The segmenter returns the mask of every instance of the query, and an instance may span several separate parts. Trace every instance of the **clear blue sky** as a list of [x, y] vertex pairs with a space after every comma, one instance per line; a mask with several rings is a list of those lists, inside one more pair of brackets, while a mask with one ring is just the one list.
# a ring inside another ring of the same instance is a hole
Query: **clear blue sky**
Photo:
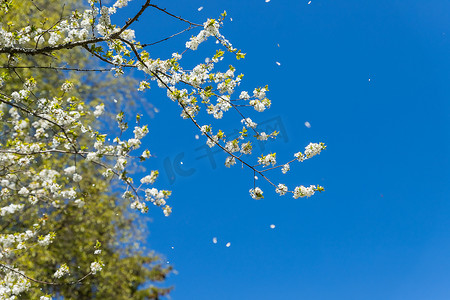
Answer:
[[[163, 254], [177, 271], [167, 282], [175, 286], [171, 299], [259, 299], [450, 299], [450, 200], [449, 196], [450, 86], [450, 1], [347, 0], [343, 1], [310, 0], [226, 1], [154, 1], [170, 11], [196, 22], [201, 22], [226, 10], [233, 21], [226, 22], [223, 32], [235, 46], [247, 53], [246, 60], [232, 63], [245, 75], [242, 87], [250, 90], [256, 86], [268, 84], [273, 105], [267, 113], [250, 113], [256, 122], [279, 120], [287, 132], [278, 142], [267, 144], [265, 152], [276, 151], [280, 160], [287, 159], [310, 142], [325, 142], [329, 148], [319, 156], [295, 167], [288, 177], [274, 172], [274, 181], [285, 183], [289, 186], [319, 184], [326, 188], [325, 193], [306, 199], [279, 197], [266, 182], [259, 184], [267, 196], [261, 201], [252, 200], [247, 192], [253, 186], [252, 173], [239, 167], [227, 169], [223, 166], [225, 154], [214, 154], [215, 168], [204, 154], [204, 139], [195, 140], [195, 126], [179, 117], [179, 108], [162, 95], [155, 85], [145, 96], [160, 112], [152, 119], [144, 116], [150, 123], [150, 134], [146, 140], [151, 151], [155, 156], [146, 167], [161, 170], [157, 187], [172, 189], [173, 216], [165, 218], [157, 208], [145, 216], [149, 226], [148, 246]], [[150, 9], [138, 23], [137, 38], [148, 43], [184, 27], [156, 11]], [[150, 50], [152, 57], [167, 57], [174, 51], [182, 51], [189, 34]], [[198, 53], [186, 55], [184, 59], [191, 64], [212, 45], [206, 47]], [[312, 128], [304, 127], [307, 120]], [[218, 244], [211, 242], [217, 236]], [[131, 7], [136, 9], [139, 1]]]

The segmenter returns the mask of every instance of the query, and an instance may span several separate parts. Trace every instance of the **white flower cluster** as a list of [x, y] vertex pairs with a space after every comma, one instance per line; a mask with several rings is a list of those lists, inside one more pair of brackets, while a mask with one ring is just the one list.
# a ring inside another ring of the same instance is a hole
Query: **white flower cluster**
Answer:
[[[7, 214], [13, 214], [17, 212], [18, 211], [22, 210], [24, 206], [23, 204], [11, 204], [8, 206], [0, 208], [0, 216], [4, 216]], [[19, 193], [20, 195], [20, 192]]]
[[60, 278], [68, 274], [69, 274], [69, 266], [68, 268], [67, 264], [62, 264], [54, 274], [53, 277], [58, 278]]
[[48, 234], [44, 236], [39, 236], [38, 241], [39, 245], [43, 246], [47, 246], [52, 242], [55, 237], [55, 235], [53, 234]]
[[281, 195], [285, 195], [286, 194], [288, 190], [287, 186], [283, 184], [279, 184], [276, 189], [276, 191], [281, 197]]
[[257, 127], [257, 123], [253, 122], [250, 118], [245, 118], [247, 119], [242, 119], [241, 122], [242, 123], [246, 126], [247, 126], [254, 129]]
[[90, 271], [91, 269], [92, 274], [96, 274], [96, 273], [101, 271], [103, 266], [104, 266], [103, 263], [99, 262], [92, 262], [90, 266]]
[[225, 162], [225, 166], [229, 168], [230, 166], [231, 168], [231, 166], [236, 164], [236, 162], [235, 158], [230, 156], [231, 157], [227, 157]]
[[303, 161], [307, 159], [309, 159], [316, 155], [320, 154], [322, 150], [326, 149], [326, 147], [324, 143], [310, 143], [309, 145], [305, 147], [305, 153], [298, 152], [294, 154], [295, 158], [299, 161]]
[[96, 117], [98, 117], [104, 113], [105, 109], [105, 108], [104, 104], [100, 104], [96, 106], [94, 111], [93, 114]]
[[295, 188], [294, 193], [294, 198], [296, 199], [300, 197], [309, 197], [315, 194], [316, 186], [312, 185], [308, 187], [300, 186]]
[[140, 180], [142, 184], [153, 184], [157, 178], [157, 177], [159, 174], [160, 173], [156, 170], [152, 171], [151, 170], [151, 174], [146, 176]]
[[163, 199], [169, 199], [167, 198], [171, 195], [171, 191], [163, 190], [158, 190], [155, 188], [151, 188], [153, 189], [146, 189], [145, 192], [145, 200], [151, 202], [155, 205], [162, 207], [166, 205], [166, 201]]
[[286, 165], [283, 165], [282, 169], [282, 173], [285, 174], [290, 170], [290, 165], [288, 164], [284, 164]]
[[270, 100], [266, 98], [266, 94], [264, 93], [268, 90], [265, 88], [258, 88], [253, 91], [253, 96], [258, 99], [250, 100], [249, 104], [257, 111], [262, 113], [265, 109], [270, 107], [271, 106], [271, 102]]
[[197, 50], [198, 46], [203, 42], [207, 40], [209, 36], [216, 36], [216, 37], [220, 36], [219, 29], [220, 25], [216, 20], [212, 19], [208, 19], [203, 25], [204, 25], [204, 30], [201, 30], [199, 34], [196, 36], [191, 38], [190, 41], [186, 42], [186, 48], [188, 48], [192, 50]]
[[72, 83], [73, 82], [67, 81], [61, 86], [61, 90], [66, 93], [67, 93], [74, 88], [74, 84]]
[[252, 198], [256, 200], [258, 200], [264, 198], [263, 193], [263, 191], [258, 187], [253, 188], [255, 189], [250, 189], [249, 191]]
[[24, 292], [30, 288], [31, 284], [26, 278], [18, 274], [18, 272], [22, 272], [19, 269], [8, 266], [15, 271], [7, 270], [2, 270], [3, 274], [0, 278], [0, 299], [11, 300], [19, 299], [19, 295]]
[[270, 166], [268, 165], [272, 164], [272, 166], [276, 164], [276, 153], [272, 153], [264, 156], [263, 154], [262, 156], [258, 158], [258, 163], [264, 166]]

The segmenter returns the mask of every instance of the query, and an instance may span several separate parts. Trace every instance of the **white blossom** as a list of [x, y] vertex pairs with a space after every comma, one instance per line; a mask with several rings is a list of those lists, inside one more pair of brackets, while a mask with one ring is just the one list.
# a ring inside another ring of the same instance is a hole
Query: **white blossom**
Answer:
[[236, 161], [234, 157], [229, 156], [229, 157], [226, 158], [225, 162], [225, 166], [227, 167], [231, 167], [231, 166], [236, 164]]
[[104, 104], [100, 104], [95, 107], [95, 111], [93, 113], [95, 117], [99, 117], [100, 116], [104, 113], [105, 109], [105, 108]]
[[244, 125], [248, 126], [249, 127], [255, 129], [257, 126], [258, 125], [249, 118], [245, 118], [247, 119], [242, 119], [241, 122], [245, 124]]
[[96, 274], [96, 273], [101, 271], [103, 266], [103, 264], [99, 262], [92, 262], [90, 266], [90, 271], [91, 269], [92, 274]]
[[290, 165], [288, 164], [284, 164], [286, 165], [283, 165], [282, 169], [282, 173], [285, 174], [290, 170]]
[[62, 264], [64, 265], [61, 265], [59, 269], [54, 273], [53, 277], [58, 278], [60, 278], [64, 276], [65, 275], [69, 274], [69, 266], [68, 268], [67, 264]]
[[258, 200], [264, 198], [263, 193], [263, 191], [258, 187], [253, 188], [255, 189], [250, 189], [249, 191], [252, 198]]
[[296, 187], [294, 191], [294, 196], [292, 196], [296, 199], [300, 197], [309, 197], [313, 195], [314, 195], [316, 187], [313, 185], [312, 185], [309, 187], [305, 187], [302, 185], [297, 187]]
[[78, 174], [74, 173], [76, 174], [73, 174], [73, 181], [76, 182], [80, 182], [82, 180], [82, 176]]
[[142, 184], [153, 184], [158, 176], [159, 174], [159, 172], [155, 170], [150, 172], [152, 173], [151, 174], [146, 176], [140, 180]]
[[280, 183], [280, 185], [279, 183], [276, 189], [276, 192], [281, 195], [285, 195], [288, 190], [287, 186], [283, 184]]
[[276, 163], [276, 153], [272, 153], [264, 156], [263, 154], [262, 156], [258, 158], [258, 163], [264, 166], [269, 166], [270, 164], [275, 165]]

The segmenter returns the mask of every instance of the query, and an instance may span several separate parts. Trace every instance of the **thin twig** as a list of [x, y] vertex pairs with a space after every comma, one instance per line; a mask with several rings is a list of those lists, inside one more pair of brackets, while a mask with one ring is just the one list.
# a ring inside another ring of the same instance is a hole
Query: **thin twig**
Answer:
[[183, 18], [175, 15], [169, 12], [164, 8], [164, 9], [157, 6], [158, 5], [151, 4], [148, 6], [153, 7], [169, 15], [170, 16], [187, 23], [191, 25], [200, 26], [204, 26], [201, 24], [194, 23]]
[[4, 269], [8, 270], [17, 274], [33, 282], [41, 284], [51, 285], [55, 286], [62, 285], [70, 285], [79, 283], [85, 279], [89, 276], [93, 274], [92, 271], [91, 271], [79, 279], [75, 281], [69, 282], [64, 282], [60, 283], [54, 282], [50, 282], [38, 280], [28, 276], [19, 271], [16, 270], [1, 263], [0, 262], [0, 267]]

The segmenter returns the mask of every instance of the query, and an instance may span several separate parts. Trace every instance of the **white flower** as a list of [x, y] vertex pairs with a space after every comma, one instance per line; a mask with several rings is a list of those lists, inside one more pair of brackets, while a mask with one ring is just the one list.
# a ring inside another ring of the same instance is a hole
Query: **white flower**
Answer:
[[21, 210], [25, 206], [22, 204], [11, 204], [5, 207], [0, 208], [0, 216], [4, 216], [7, 214], [13, 214], [18, 211]]
[[47, 236], [39, 236], [38, 241], [39, 245], [44, 246], [45, 246], [49, 245], [52, 241], [54, 237], [54, 235], [50, 234], [45, 235]]
[[11, 96], [15, 101], [17, 101], [21, 100], [21, 97], [19, 93], [15, 91], [15, 92], [12, 93]]
[[279, 183], [276, 189], [276, 192], [281, 195], [285, 195], [288, 190], [287, 186], [283, 184], [280, 183], [280, 185]]
[[228, 141], [225, 146], [226, 151], [229, 151], [227, 152], [232, 153], [240, 151], [239, 144], [240, 143], [236, 140], [231, 140], [233, 141]]
[[248, 143], [243, 143], [241, 146], [241, 153], [246, 154], [251, 154], [252, 150], [252, 146], [250, 142], [246, 142]]
[[144, 158], [149, 158], [151, 155], [149, 150], [145, 150], [142, 154], [141, 156]]
[[202, 134], [210, 133], [211, 131], [212, 130], [210, 125], [203, 125], [202, 127], [201, 125], [201, 130]]
[[285, 174], [290, 170], [290, 165], [288, 164], [284, 164], [286, 165], [283, 165], [282, 169], [282, 173]]
[[253, 122], [250, 118], [245, 118], [247, 119], [243, 119], [242, 118], [241, 123], [244, 123], [244, 125], [254, 129], [255, 128], [257, 127], [257, 123]]
[[98, 249], [94, 251], [94, 255], [96, 255], [101, 254], [102, 250]]
[[83, 207], [85, 204], [85, 202], [83, 200], [79, 199], [78, 199], [74, 201], [74, 204], [79, 208]]
[[144, 91], [145, 89], [149, 89], [150, 87], [149, 83], [146, 81], [141, 81], [139, 86], [138, 91]]
[[253, 96], [260, 99], [264, 99], [266, 96], [265, 91], [266, 93], [266, 89], [264, 88], [256, 88], [258, 89], [254, 89], [253, 94]]
[[129, 139], [128, 141], [128, 145], [131, 149], [135, 149], [139, 148], [139, 147], [141, 143], [142, 142], [138, 139]]
[[262, 156], [258, 158], [258, 163], [263, 165], [264, 166], [270, 166], [268, 165], [272, 164], [272, 166], [276, 164], [276, 153], [272, 153], [265, 156], [263, 154]]
[[305, 158], [301, 152], [298, 152], [293, 155], [297, 158], [297, 160], [302, 162], [302, 160], [303, 162]]
[[146, 176], [139, 181], [143, 184], [153, 184], [157, 178], [159, 174], [159, 173], [156, 169], [155, 171], [151, 171], [151, 174]]
[[87, 154], [86, 159], [88, 161], [96, 161], [98, 160], [98, 156], [97, 153], [93, 152], [91, 152]]
[[140, 140], [141, 139], [146, 135], [149, 131], [147, 126], [142, 126], [144, 127], [135, 127], [134, 131], [132, 132], [135, 134], [135, 138]]
[[98, 272], [102, 270], [102, 266], [104, 265], [98, 262], [92, 262], [90, 266], [90, 267], [92, 274], [96, 274]]
[[65, 275], [68, 274], [69, 274], [69, 268], [66, 264], [62, 264], [64, 265], [61, 265], [59, 269], [55, 272], [53, 276], [56, 278], [60, 278]]
[[132, 203], [131, 203], [130, 207], [133, 209], [135, 209], [139, 210], [143, 213], [147, 212], [148, 208], [145, 203], [141, 202], [137, 200]]
[[250, 97], [247, 91], [242, 91], [239, 97], [239, 99], [243, 100], [247, 100], [251, 98]]
[[172, 211], [172, 208], [170, 206], [166, 205], [163, 210], [163, 212], [166, 217], [170, 215]]
[[19, 195], [21, 195], [25, 196], [29, 194], [29, 190], [25, 187], [22, 187], [18, 192]]
[[255, 110], [259, 112], [263, 112], [266, 108], [264, 104], [265, 103], [263, 103], [259, 100], [252, 100], [248, 103], [253, 106]]
[[71, 82], [67, 81], [61, 86], [61, 90], [65, 92], [66, 93], [70, 91], [74, 86], [75, 85]]
[[104, 113], [105, 109], [105, 108], [104, 104], [100, 104], [95, 107], [95, 109], [93, 113], [95, 117], [98, 117]]
[[206, 144], [211, 148], [215, 146], [218, 141], [218, 137], [214, 135], [210, 136], [212, 137], [208, 137]]
[[324, 144], [322, 142], [321, 144], [315, 143], [311, 143], [306, 147], [305, 148], [305, 155], [308, 159], [318, 154], [320, 154], [321, 150], [325, 149], [326, 148]]
[[183, 56], [177, 53], [173, 53], [172, 55], [173, 59], [178, 61], [178, 59], [179, 61], [182, 57]]
[[78, 174], [74, 173], [76, 174], [73, 174], [73, 181], [76, 182], [80, 182], [82, 180], [82, 176]]
[[127, 160], [123, 157], [119, 157], [117, 160], [116, 164], [114, 168], [119, 171], [123, 171], [127, 163]]
[[112, 169], [106, 169], [108, 170], [104, 170], [106, 171], [101, 174], [106, 178], [109, 179], [113, 177], [114, 173]]
[[258, 140], [262, 140], [263, 141], [267, 140], [269, 136], [264, 132], [261, 132], [257, 137]]
[[236, 161], [234, 157], [229, 156], [229, 157], [226, 158], [225, 165], [227, 167], [229, 167], [237, 163], [236, 162]]
[[263, 193], [263, 191], [258, 187], [253, 188], [255, 189], [250, 189], [249, 191], [252, 198], [258, 200], [264, 198]]
[[301, 186], [296, 187], [294, 191], [294, 196], [292, 196], [296, 199], [300, 197], [309, 197], [313, 195], [314, 195], [316, 187], [313, 185], [312, 185], [309, 187], [305, 187], [301, 185]]

